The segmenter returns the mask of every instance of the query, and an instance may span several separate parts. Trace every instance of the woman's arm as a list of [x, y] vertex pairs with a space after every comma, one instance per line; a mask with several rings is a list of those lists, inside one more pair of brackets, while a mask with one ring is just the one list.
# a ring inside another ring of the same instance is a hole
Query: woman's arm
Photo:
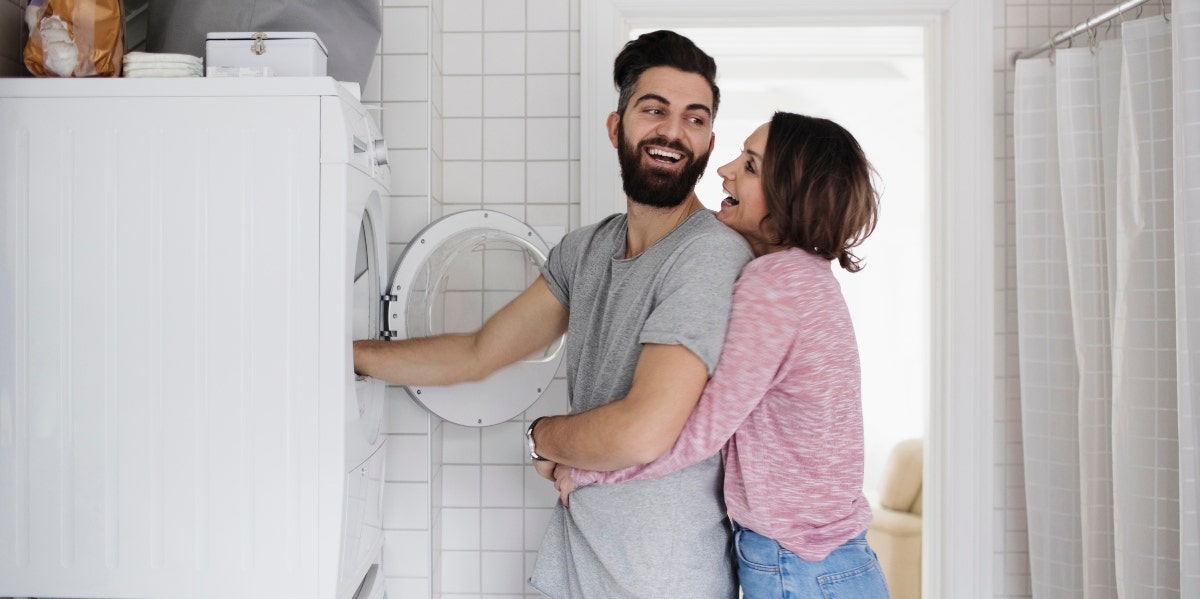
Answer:
[[747, 267], [735, 285], [730, 321], [722, 352], [713, 375], [671, 449], [651, 463], [607, 472], [571, 469], [570, 474], [576, 484], [613, 483], [662, 476], [707, 459], [720, 451], [775, 383], [795, 338], [798, 315], [787, 288], [773, 276], [770, 269]]

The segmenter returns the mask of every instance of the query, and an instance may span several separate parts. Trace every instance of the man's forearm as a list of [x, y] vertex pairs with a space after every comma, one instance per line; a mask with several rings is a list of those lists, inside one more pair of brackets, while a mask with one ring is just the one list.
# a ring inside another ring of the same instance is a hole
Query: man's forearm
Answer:
[[689, 350], [679, 345], [645, 344], [629, 392], [625, 397], [585, 412], [548, 418], [538, 421], [533, 437], [536, 451], [543, 457], [568, 466], [590, 470], [607, 471], [648, 463], [670, 450], [695, 406], [707, 380], [705, 364]]
[[354, 367], [356, 373], [387, 381], [394, 384], [415, 385], [446, 385], [480, 379], [487, 375], [478, 365], [480, 361], [474, 358], [475, 335], [455, 334], [432, 337], [392, 341], [355, 341], [354, 346]]
[[403, 385], [445, 385], [481, 380], [501, 368], [523, 358], [548, 345], [567, 329], [568, 312], [552, 294], [541, 276], [529, 288], [487, 320], [480, 330], [467, 334], [450, 334], [396, 341], [356, 341], [354, 345], [354, 368], [357, 373]]
[[647, 439], [652, 440], [654, 433], [647, 431], [643, 433], [618, 401], [593, 410], [581, 413], [546, 417], [538, 420], [534, 432], [535, 445], [539, 455], [560, 464], [592, 470], [609, 471], [651, 462], [660, 452], [657, 443], [646, 443]]

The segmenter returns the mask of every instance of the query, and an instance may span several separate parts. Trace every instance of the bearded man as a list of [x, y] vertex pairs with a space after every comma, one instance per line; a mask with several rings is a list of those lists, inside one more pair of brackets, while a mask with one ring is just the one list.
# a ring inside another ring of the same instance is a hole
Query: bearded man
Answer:
[[[626, 44], [614, 62], [614, 82], [619, 91], [618, 108], [607, 119], [608, 134], [618, 153], [628, 211], [568, 233], [550, 254], [538, 280], [473, 333], [391, 342], [355, 342], [355, 371], [399, 384], [442, 384], [481, 379], [567, 335], [565, 360], [572, 414], [535, 419], [526, 431], [531, 459], [541, 475], [551, 479], [555, 463], [600, 471], [648, 463], [672, 447], [716, 364], [726, 330], [733, 282], [752, 254], [744, 239], [705, 210], [693, 190], [713, 147], [712, 123], [719, 103], [715, 61], [686, 38], [670, 31], [655, 31]], [[736, 598], [738, 593], [730, 551], [731, 533], [723, 502], [720, 455], [659, 479], [577, 489], [568, 508], [557, 504], [540, 549], [530, 585], [552, 598]]]

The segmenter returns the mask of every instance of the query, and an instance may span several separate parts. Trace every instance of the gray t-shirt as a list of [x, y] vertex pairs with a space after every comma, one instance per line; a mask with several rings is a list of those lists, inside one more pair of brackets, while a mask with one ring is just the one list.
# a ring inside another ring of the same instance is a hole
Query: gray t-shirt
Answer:
[[[682, 344], [706, 362], [710, 376], [716, 364], [727, 327], [733, 284], [742, 267], [753, 255], [741, 236], [718, 222], [711, 211], [700, 209], [642, 254], [625, 260], [626, 215], [614, 215], [595, 225], [572, 231], [552, 250], [542, 272], [551, 290], [570, 311], [565, 360], [572, 411], [583, 412], [627, 395], [643, 343]], [[572, 494], [570, 510], [557, 504], [541, 546], [531, 584], [552, 598], [737, 598], [735, 571], [729, 550], [731, 535], [723, 501], [720, 456], [715, 457], [658, 479], [583, 487]]]

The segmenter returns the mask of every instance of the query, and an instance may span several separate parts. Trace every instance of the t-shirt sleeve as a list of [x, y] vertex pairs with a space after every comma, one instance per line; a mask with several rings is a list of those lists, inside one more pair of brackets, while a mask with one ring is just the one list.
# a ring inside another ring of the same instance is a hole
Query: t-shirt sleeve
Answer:
[[551, 292], [564, 306], [569, 308], [570, 294], [570, 278], [575, 264], [578, 251], [578, 234], [569, 234], [550, 250], [545, 263], [540, 266], [539, 271], [541, 275], [545, 280]]
[[656, 304], [646, 321], [639, 336], [639, 342], [685, 346], [706, 364], [708, 375], [712, 375], [719, 357], [728, 322], [734, 284], [742, 268], [752, 257], [747, 247], [736, 235], [722, 233], [700, 236], [693, 242], [682, 248], [666, 275], [655, 299]]
[[801, 325], [801, 316], [785, 284], [781, 285], [772, 269], [758, 268], [752, 263], [736, 283], [728, 331], [716, 370], [671, 450], [649, 464], [608, 472], [572, 469], [572, 476], [578, 484], [611, 483], [658, 477], [705, 460], [720, 451], [786, 370], [784, 363], [790, 355]]

